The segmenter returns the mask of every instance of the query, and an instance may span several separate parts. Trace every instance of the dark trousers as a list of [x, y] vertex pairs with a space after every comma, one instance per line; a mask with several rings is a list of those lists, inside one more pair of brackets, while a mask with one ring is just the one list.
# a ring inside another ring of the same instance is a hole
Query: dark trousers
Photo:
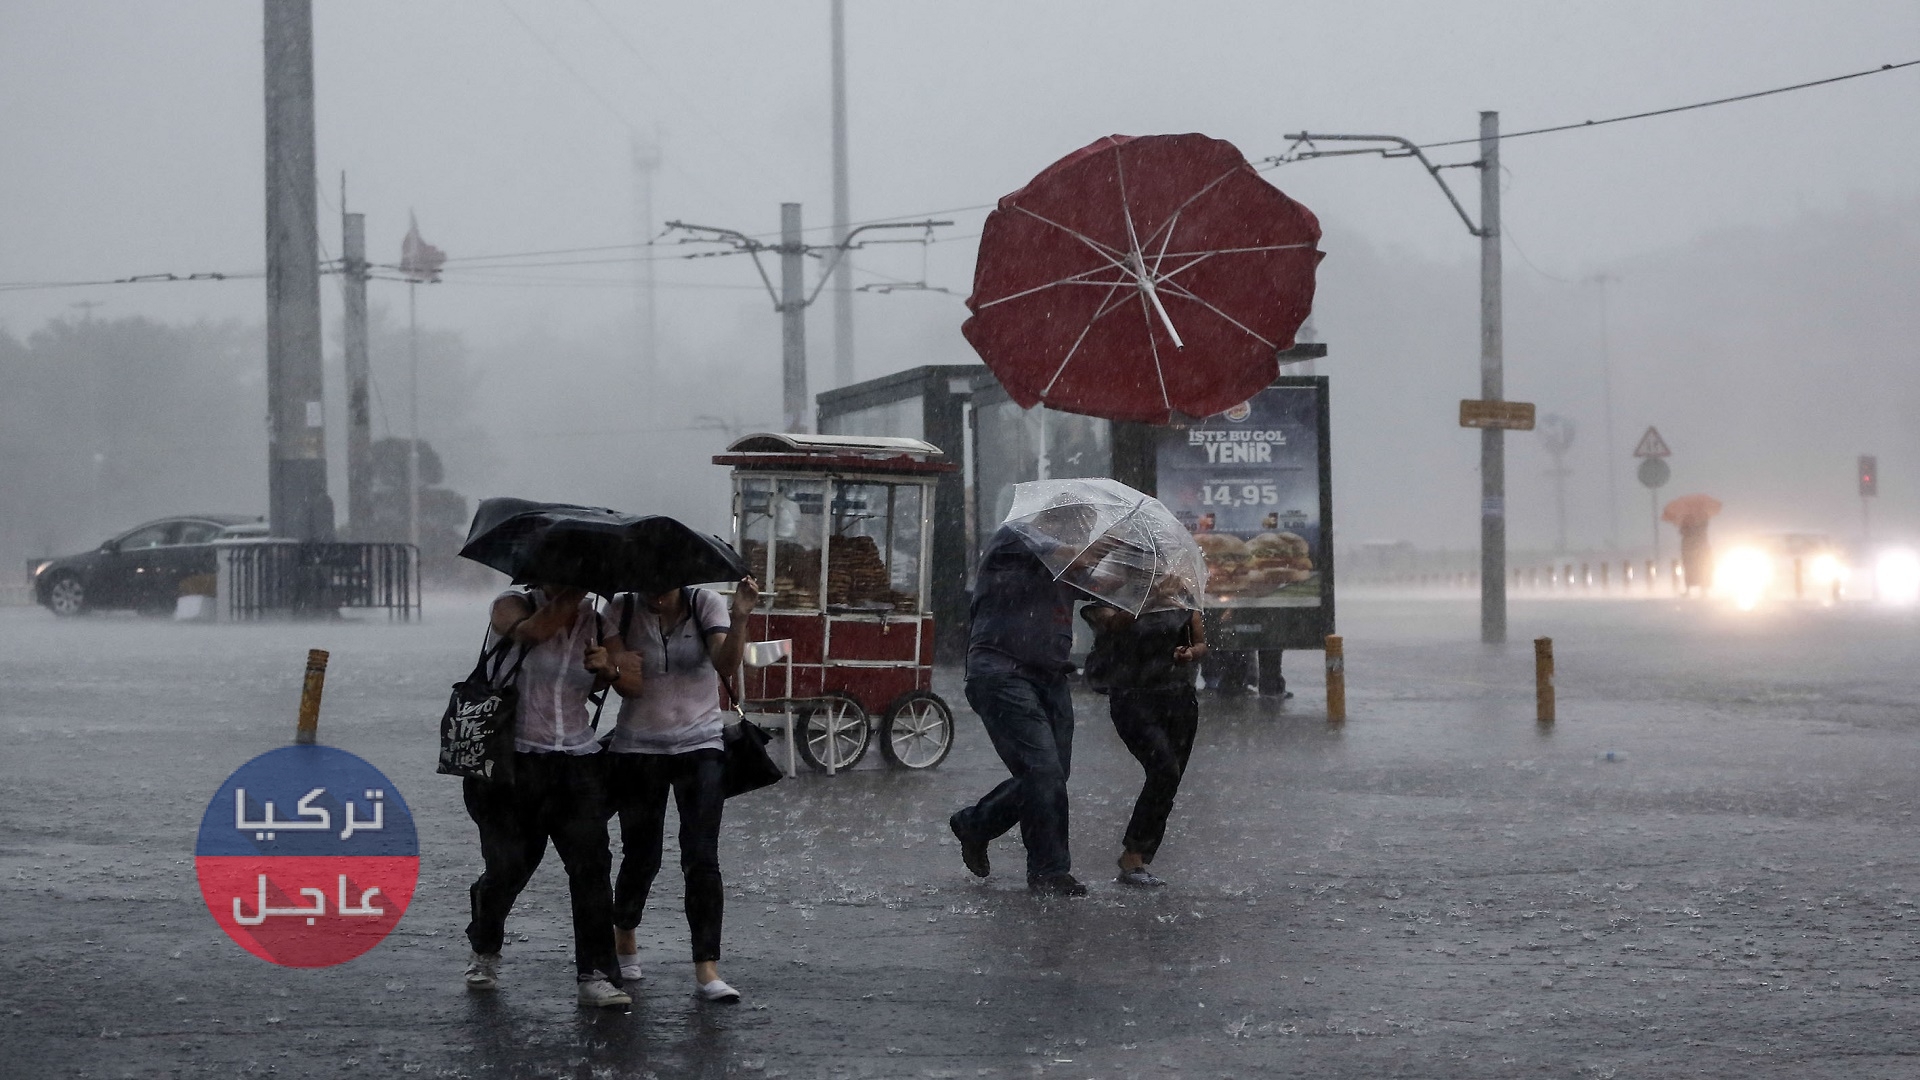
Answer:
[[1045, 681], [1012, 674], [969, 677], [966, 682], [966, 699], [981, 719], [994, 748], [1012, 775], [979, 801], [953, 815], [953, 826], [969, 842], [989, 842], [1018, 824], [1026, 850], [1028, 880], [1070, 871], [1068, 781], [1070, 774], [1074, 718], [1069, 687], [1064, 678]]
[[1196, 736], [1199, 706], [1191, 686], [1160, 690], [1112, 690], [1110, 697], [1110, 714], [1118, 735], [1145, 770], [1145, 781], [1123, 838], [1124, 850], [1140, 855], [1144, 862], [1151, 862], [1160, 844]]
[[652, 884], [662, 864], [666, 800], [671, 788], [680, 819], [679, 842], [684, 883], [684, 907], [692, 938], [692, 960], [697, 963], [720, 959], [724, 896], [718, 849], [724, 799], [724, 752], [714, 748], [679, 754], [612, 753], [610, 789], [619, 818], [623, 853], [614, 893], [613, 922], [625, 930], [639, 925]]
[[620, 977], [614, 960], [604, 754], [516, 753], [513, 781], [504, 783], [467, 778], [462, 790], [467, 811], [479, 830], [485, 870], [470, 888], [471, 919], [466, 932], [475, 953], [492, 954], [501, 951], [508, 913], [542, 859], [549, 839], [560, 857], [569, 879], [576, 967], [581, 978], [595, 972], [617, 983]]

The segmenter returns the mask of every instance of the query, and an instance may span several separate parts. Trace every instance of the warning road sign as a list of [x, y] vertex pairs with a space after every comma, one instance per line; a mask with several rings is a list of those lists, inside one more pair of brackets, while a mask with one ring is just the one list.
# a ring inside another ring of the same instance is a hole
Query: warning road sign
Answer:
[[1633, 456], [1640, 458], [1663, 458], [1671, 456], [1671, 451], [1655, 427], [1650, 426], [1633, 451]]

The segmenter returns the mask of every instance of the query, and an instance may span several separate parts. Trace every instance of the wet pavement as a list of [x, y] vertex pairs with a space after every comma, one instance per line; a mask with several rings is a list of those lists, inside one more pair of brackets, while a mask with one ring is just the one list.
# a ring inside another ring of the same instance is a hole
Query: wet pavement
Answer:
[[[1517, 601], [1509, 647], [1479, 646], [1474, 600], [1345, 596], [1349, 722], [1326, 725], [1317, 653], [1294, 657], [1292, 702], [1204, 700], [1200, 740], [1156, 870], [1173, 884], [1154, 894], [1122, 891], [1109, 870], [1140, 775], [1091, 696], [1080, 698], [1072, 828], [1078, 870], [1094, 887], [1086, 900], [1030, 899], [1013, 836], [991, 849], [999, 874], [979, 884], [962, 870], [945, 815], [1004, 775], [954, 686], [941, 687], [960, 713], [960, 745], [941, 768], [913, 775], [866, 766], [832, 779], [811, 775], [730, 802], [721, 853], [729, 897], [723, 974], [746, 994], [737, 1007], [696, 1003], [671, 858], [641, 929], [646, 976], [630, 1013], [581, 1011], [573, 1004], [563, 874], [550, 856], [516, 909], [499, 993], [463, 990], [465, 895], [479, 858], [454, 780], [434, 775], [435, 725], [448, 685], [472, 664], [483, 600], [432, 603], [426, 624], [191, 625], [106, 617], [62, 622], [37, 609], [0, 608], [0, 1076], [833, 1077], [1902, 1077], [1920, 1075], [1920, 821], [1919, 623], [1911, 613], [1805, 606], [1746, 614], [1664, 601]], [[383, 768], [412, 806], [421, 836], [421, 887], [395, 935], [359, 960], [323, 971], [274, 968], [228, 942], [202, 906], [191, 857], [201, 811], [227, 772], [290, 738], [306, 648], [332, 650], [320, 736]], [[1531, 636], [1556, 638], [1561, 720], [1544, 729], [1533, 720]]]

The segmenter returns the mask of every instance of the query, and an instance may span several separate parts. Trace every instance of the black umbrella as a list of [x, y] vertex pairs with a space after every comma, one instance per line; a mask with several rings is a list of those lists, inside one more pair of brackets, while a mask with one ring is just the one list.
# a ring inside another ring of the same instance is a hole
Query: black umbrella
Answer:
[[516, 581], [579, 587], [605, 596], [628, 590], [653, 595], [691, 584], [737, 580], [749, 574], [745, 563], [729, 544], [715, 536], [700, 533], [670, 517], [630, 515], [604, 508], [493, 497], [480, 502], [460, 555], [510, 575]]

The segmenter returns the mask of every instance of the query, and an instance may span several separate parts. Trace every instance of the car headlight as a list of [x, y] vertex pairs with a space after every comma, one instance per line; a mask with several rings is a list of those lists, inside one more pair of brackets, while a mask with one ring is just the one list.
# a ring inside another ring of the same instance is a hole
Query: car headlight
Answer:
[[1920, 601], [1920, 554], [1908, 548], [1894, 548], [1880, 552], [1875, 565], [1875, 587], [1881, 601], [1892, 604], [1912, 605]]
[[44, 560], [36, 564], [32, 572], [32, 577], [36, 578], [50, 566], [53, 564], [53, 560]]
[[1810, 568], [1811, 579], [1816, 585], [1824, 587], [1845, 583], [1849, 579], [1851, 571], [1836, 555], [1830, 552], [1823, 552], [1813, 558]]
[[1767, 553], [1756, 548], [1737, 548], [1730, 551], [1720, 559], [1716, 569], [1715, 582], [1719, 589], [1731, 597], [1741, 610], [1752, 610], [1764, 596], [1773, 578], [1773, 561]]

